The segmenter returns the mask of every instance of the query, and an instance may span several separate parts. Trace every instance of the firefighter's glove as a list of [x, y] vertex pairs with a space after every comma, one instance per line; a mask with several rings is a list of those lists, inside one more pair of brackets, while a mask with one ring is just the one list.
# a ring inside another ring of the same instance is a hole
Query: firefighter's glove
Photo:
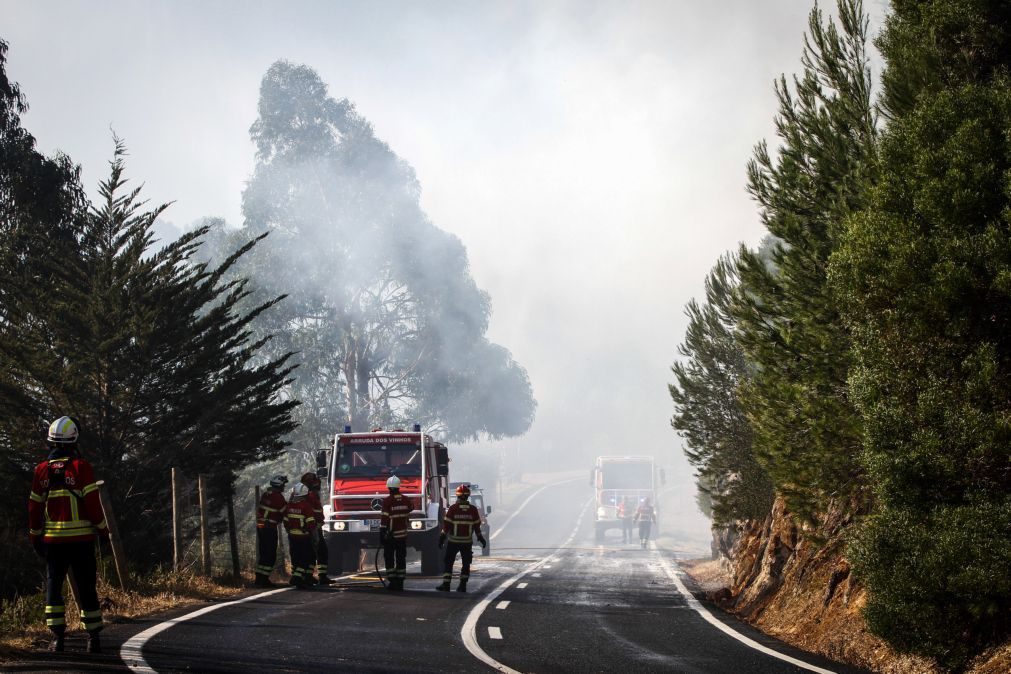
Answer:
[[485, 538], [481, 536], [478, 540], [482, 548], [488, 547], [487, 546], [487, 542]]
[[446, 541], [446, 537], [444, 533], [439, 536], [438, 546], [441, 550], [444, 546]]
[[42, 538], [43, 537], [33, 537], [31, 541], [34, 550], [40, 557], [45, 558], [46, 556], [46, 546]]
[[387, 542], [388, 537], [386, 528], [381, 528], [379, 532], [379, 536], [380, 544], [385, 546]]

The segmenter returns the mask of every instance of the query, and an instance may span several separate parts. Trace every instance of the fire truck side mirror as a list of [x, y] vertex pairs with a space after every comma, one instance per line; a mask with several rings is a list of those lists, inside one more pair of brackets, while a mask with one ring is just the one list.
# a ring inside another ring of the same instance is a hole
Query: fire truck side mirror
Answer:
[[329, 450], [317, 450], [315, 453], [315, 457], [316, 465], [317, 469], [324, 469], [325, 470], [328, 466], [329, 461], [328, 460]]
[[490, 515], [492, 511], [492, 507], [490, 506], [486, 506], [486, 515]]
[[444, 446], [435, 446], [436, 474], [441, 477], [449, 476], [449, 464], [448, 449]]

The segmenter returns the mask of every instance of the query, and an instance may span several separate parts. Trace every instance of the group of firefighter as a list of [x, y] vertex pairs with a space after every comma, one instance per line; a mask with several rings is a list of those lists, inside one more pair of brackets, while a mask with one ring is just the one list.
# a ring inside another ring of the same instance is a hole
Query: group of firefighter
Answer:
[[627, 497], [618, 502], [617, 509], [617, 516], [622, 525], [623, 543], [632, 543], [634, 525], [638, 522], [640, 546], [645, 549], [650, 538], [652, 525], [656, 520], [656, 512], [649, 499], [645, 497], [637, 507], [633, 498]]
[[[73, 417], [62, 416], [50, 424], [46, 440], [49, 456], [35, 467], [28, 505], [29, 537], [32, 547], [46, 563], [46, 590], [45, 621], [52, 634], [49, 651], [64, 652], [66, 621], [63, 587], [69, 572], [75, 581], [80, 620], [88, 635], [87, 652], [101, 653], [102, 613], [97, 592], [96, 541], [108, 542], [109, 532], [92, 467], [78, 450], [79, 424]], [[327, 546], [322, 534], [323, 511], [319, 495], [321, 483], [316, 474], [306, 472], [285, 499], [284, 491], [288, 478], [276, 474], [259, 500], [256, 514], [258, 554], [255, 584], [262, 587], [274, 587], [269, 577], [276, 561], [279, 529], [282, 524], [287, 531], [292, 563], [291, 584], [298, 588], [334, 584], [327, 574]], [[457, 501], [446, 512], [438, 546], [446, 547], [444, 576], [438, 590], [449, 591], [456, 554], [463, 560], [458, 590], [465, 593], [472, 560], [471, 544], [475, 536], [482, 546], [488, 545], [480, 528], [481, 517], [477, 508], [469, 503], [470, 489], [465, 485], [456, 489]], [[406, 540], [412, 503], [400, 491], [400, 480], [395, 476], [386, 481], [390, 495], [383, 500], [380, 539], [384, 549], [389, 590], [402, 591], [406, 574]]]
[[[282, 475], [274, 475], [259, 501], [256, 514], [258, 554], [255, 585], [262, 587], [274, 587], [269, 577], [277, 560], [278, 533], [282, 524], [287, 531], [292, 565], [290, 584], [300, 589], [308, 589], [315, 585], [331, 585], [335, 582], [327, 574], [328, 555], [326, 542], [322, 536], [323, 511], [319, 495], [321, 483], [315, 474], [306, 472], [285, 500], [284, 489], [288, 479]], [[456, 555], [460, 556], [462, 565], [457, 591], [466, 592], [473, 555], [472, 544], [475, 536], [483, 548], [488, 544], [481, 531], [481, 516], [478, 508], [469, 503], [470, 488], [462, 484], [456, 489], [457, 502], [447, 508], [439, 538], [439, 549], [445, 548], [443, 582], [435, 589], [449, 592]], [[391, 476], [386, 483], [389, 494], [382, 502], [379, 536], [384, 555], [388, 590], [403, 591], [406, 577], [406, 545], [411, 513], [414, 509], [410, 499], [400, 492], [401, 482], [397, 476]]]

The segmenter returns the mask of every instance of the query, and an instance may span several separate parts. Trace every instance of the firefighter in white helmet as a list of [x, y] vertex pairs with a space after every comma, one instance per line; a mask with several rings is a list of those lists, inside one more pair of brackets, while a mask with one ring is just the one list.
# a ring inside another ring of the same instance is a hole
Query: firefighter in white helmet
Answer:
[[383, 500], [381, 517], [380, 542], [384, 549], [384, 557], [387, 575], [389, 582], [388, 588], [393, 591], [403, 591], [406, 577], [406, 545], [409, 517], [413, 507], [410, 499], [400, 493], [401, 479], [395, 475], [388, 479], [386, 485], [390, 494]]

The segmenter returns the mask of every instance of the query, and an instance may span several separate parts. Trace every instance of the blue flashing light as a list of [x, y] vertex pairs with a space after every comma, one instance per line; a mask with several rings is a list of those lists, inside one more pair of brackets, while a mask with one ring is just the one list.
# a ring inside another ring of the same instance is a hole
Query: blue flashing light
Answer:
[[351, 426], [349, 425], [345, 425], [344, 428], [344, 433], [351, 433]]

